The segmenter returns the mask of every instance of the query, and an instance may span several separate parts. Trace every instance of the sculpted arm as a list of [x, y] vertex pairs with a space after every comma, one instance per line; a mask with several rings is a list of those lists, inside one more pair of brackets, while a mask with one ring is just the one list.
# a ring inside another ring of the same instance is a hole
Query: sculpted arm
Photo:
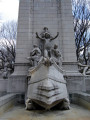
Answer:
[[39, 36], [37, 32], [36, 33], [36, 38], [39, 38], [41, 40], [45, 40]]
[[55, 37], [50, 39], [51, 40], [53, 40], [57, 38], [59, 34], [59, 32], [57, 32], [57, 35]]

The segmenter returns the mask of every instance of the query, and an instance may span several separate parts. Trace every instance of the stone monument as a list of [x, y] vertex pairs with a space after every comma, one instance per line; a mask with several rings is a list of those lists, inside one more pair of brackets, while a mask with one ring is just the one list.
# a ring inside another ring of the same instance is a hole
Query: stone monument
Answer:
[[[34, 104], [37, 104], [43, 107], [47, 110], [48, 110], [57, 105], [58, 103], [59, 107], [57, 108], [62, 109], [69, 109], [69, 102], [67, 90], [66, 85], [66, 81], [64, 80], [63, 73], [65, 71], [63, 71], [60, 63], [62, 62], [60, 58], [61, 56], [61, 55], [58, 49], [58, 45], [55, 44], [53, 48], [52, 40], [53, 40], [58, 37], [59, 33], [54, 37], [52, 37], [48, 31], [48, 27], [47, 29], [45, 26], [44, 31], [39, 37], [38, 33], [36, 33], [36, 37], [40, 39], [42, 44], [41, 45], [41, 51], [36, 45], [33, 46], [36, 46], [31, 52], [30, 55], [30, 57], [28, 57], [32, 66], [31, 68], [30, 66], [28, 77], [28, 87], [27, 96], [28, 98], [26, 102], [26, 109], [35, 109], [36, 105]], [[32, 63], [33, 60], [33, 65]]]
[[[25, 95], [25, 94], [27, 90], [27, 81], [28, 69], [32, 76], [32, 74], [33, 70], [30, 69], [36, 66], [35, 70], [38, 72], [37, 69], [41, 68], [41, 70], [44, 66], [46, 72], [46, 66], [48, 66], [48, 72], [54, 71], [53, 70], [53, 66], [60, 76], [61, 73], [62, 79], [62, 85], [66, 85], [63, 87], [67, 86], [65, 81], [67, 81], [67, 85], [68, 91], [71, 94], [75, 92], [83, 91], [88, 91], [89, 87], [86, 86], [86, 89], [84, 89], [84, 85], [82, 84], [86, 81], [83, 80], [83, 76], [78, 70], [76, 55], [75, 43], [73, 25], [73, 18], [72, 13], [71, 0], [20, 0], [19, 11], [18, 25], [17, 38], [16, 52], [15, 69], [13, 74], [9, 77], [8, 81], [7, 92], [12, 93], [19, 93]], [[67, 96], [67, 90], [66, 90], [64, 98]], [[29, 95], [33, 97], [32, 95], [31, 95], [32, 91]], [[33, 78], [33, 76], [30, 81], [31, 82]], [[41, 75], [40, 78], [39, 80], [41, 80]], [[61, 81], [56, 81], [59, 82]], [[55, 86], [58, 87], [60, 86]]]

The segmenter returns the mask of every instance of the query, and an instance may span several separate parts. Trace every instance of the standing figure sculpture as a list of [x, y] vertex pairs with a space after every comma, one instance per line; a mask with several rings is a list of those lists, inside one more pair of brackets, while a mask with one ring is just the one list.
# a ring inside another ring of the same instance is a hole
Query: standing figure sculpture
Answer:
[[57, 38], [59, 34], [58, 32], [57, 35], [54, 37], [52, 37], [48, 31], [48, 28], [46, 27], [44, 27], [44, 31], [41, 35], [40, 37], [36, 31], [36, 37], [40, 39], [43, 43], [44, 51], [44, 57], [49, 58], [51, 57], [51, 50], [52, 46], [51, 41]]
[[30, 57], [26, 58], [29, 59], [31, 66], [36, 66], [38, 63], [40, 59], [41, 55], [41, 51], [37, 45], [33, 45], [34, 48], [33, 49], [30, 53]]

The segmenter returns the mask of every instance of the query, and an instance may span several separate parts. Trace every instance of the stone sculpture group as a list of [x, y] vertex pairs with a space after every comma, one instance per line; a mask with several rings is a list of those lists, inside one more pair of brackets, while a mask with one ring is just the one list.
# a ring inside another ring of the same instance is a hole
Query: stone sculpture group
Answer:
[[37, 45], [33, 45], [33, 49], [30, 53], [30, 57], [28, 57], [29, 62], [30, 60], [30, 65], [33, 66], [34, 66], [38, 65], [39, 61], [40, 63], [41, 57], [44, 57], [44, 60], [48, 61], [46, 60], [52, 60], [53, 59], [56, 63], [57, 65], [61, 65], [62, 61], [62, 57], [60, 51], [58, 49], [58, 45], [54, 44], [54, 47], [52, 44], [52, 40], [56, 39], [58, 37], [59, 33], [57, 33], [57, 35], [53, 38], [48, 31], [48, 27], [47, 29], [45, 26], [44, 31], [41, 35], [40, 37], [37, 32], [36, 34], [36, 38], [40, 39], [41, 44], [42, 42], [41, 50]]
[[30, 57], [28, 57], [28, 59], [30, 62], [31, 67], [30, 68], [28, 74], [28, 86], [27, 95], [28, 99], [26, 101], [26, 109], [33, 109], [37, 108], [37, 104], [38, 105], [48, 110], [52, 108], [58, 104], [59, 105], [59, 109], [69, 109], [69, 102], [67, 90], [66, 85], [66, 81], [64, 80], [62, 66], [62, 56], [59, 50], [58, 49], [58, 45], [54, 44], [53, 46], [52, 41], [58, 37], [59, 33], [54, 37], [53, 38], [49, 32], [47, 27], [45, 27], [43, 32], [42, 32], [39, 37], [38, 33], [36, 33], [36, 38], [38, 38], [39, 39], [41, 44], [40, 48], [36, 45], [32, 46], [34, 47], [32, 51], [30, 53]]

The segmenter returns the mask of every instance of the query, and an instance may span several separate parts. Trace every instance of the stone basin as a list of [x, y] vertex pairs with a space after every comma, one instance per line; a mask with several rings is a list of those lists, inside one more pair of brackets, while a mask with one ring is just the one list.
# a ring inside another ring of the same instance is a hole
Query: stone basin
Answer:
[[39, 110], [27, 111], [25, 110], [25, 106], [21, 105], [22, 106], [18, 105], [16, 106], [11, 109], [3, 114], [4, 115], [0, 116], [0, 120], [90, 120], [90, 111], [84, 108], [77, 105], [71, 104], [71, 109], [69, 110], [59, 111], [61, 110], [49, 110], [51, 111]]

